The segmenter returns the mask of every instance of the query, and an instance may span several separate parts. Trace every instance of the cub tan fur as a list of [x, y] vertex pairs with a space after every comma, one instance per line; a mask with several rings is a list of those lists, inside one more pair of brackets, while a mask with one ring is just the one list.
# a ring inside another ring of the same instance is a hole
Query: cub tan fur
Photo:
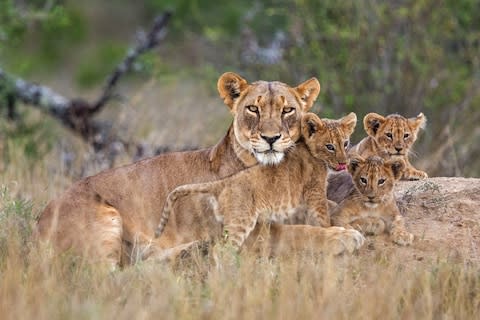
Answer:
[[[220, 96], [233, 114], [232, 124], [223, 138], [214, 146], [203, 150], [169, 153], [103, 172], [76, 182], [65, 192], [49, 203], [40, 216], [35, 230], [37, 238], [50, 243], [59, 252], [68, 250], [84, 256], [91, 261], [99, 261], [115, 267], [120, 264], [128, 264], [147, 257], [158, 251], [164, 256], [168, 253], [174, 255], [184, 247], [185, 243], [176, 250], [173, 242], [165, 238], [157, 244], [154, 238], [154, 231], [161, 218], [160, 212], [168, 193], [179, 185], [211, 181], [226, 177], [259, 163], [275, 163], [283, 158], [283, 154], [300, 138], [300, 117], [311, 108], [320, 91], [318, 80], [313, 78], [295, 87], [291, 87], [283, 83], [261, 81], [250, 83], [235, 73], [227, 72], [220, 77], [217, 85]], [[290, 234], [293, 229], [280, 224], [275, 235]], [[258, 113], [252, 114], [246, 108], [258, 101]], [[351, 233], [339, 233], [339, 238], [352, 239]], [[278, 138], [272, 144], [269, 139]], [[266, 149], [269, 144], [272, 150]]]
[[[157, 230], [157, 235], [161, 235], [164, 228], [167, 224], [165, 237], [169, 237], [167, 222], [171, 215], [176, 221], [186, 216], [193, 221], [192, 225], [183, 225], [187, 233], [191, 234], [190, 230], [198, 228], [196, 216], [205, 217], [204, 212], [195, 212], [189, 205], [179, 207], [175, 204], [192, 201], [189, 198], [198, 194], [207, 194], [214, 208], [214, 214], [219, 224], [223, 222], [223, 235], [235, 248], [240, 248], [259, 220], [264, 223], [277, 222], [281, 223], [292, 216], [298, 207], [305, 205], [316, 226], [330, 227], [330, 219], [327, 211], [326, 184], [327, 171], [346, 168], [347, 157], [346, 150], [356, 123], [356, 115], [352, 113], [338, 120], [319, 119], [314, 113], [307, 113], [302, 120], [302, 140], [290, 151], [286, 153], [285, 159], [275, 167], [267, 166], [258, 166], [247, 169], [230, 177], [213, 182], [180, 186], [169, 194], [163, 212], [162, 218]], [[364, 239], [358, 234], [358, 248]], [[207, 230], [203, 238], [212, 236]]]
[[413, 235], [406, 230], [403, 217], [399, 211], [394, 197], [393, 188], [396, 181], [401, 177], [405, 164], [402, 159], [384, 160], [377, 156], [372, 156], [365, 159], [357, 156], [350, 160], [348, 168], [353, 180], [355, 186], [348, 197], [341, 202], [337, 207], [332, 210], [332, 214], [331, 221], [334, 226], [353, 227], [367, 234], [380, 234], [387, 230], [391, 236], [393, 242], [402, 245], [408, 245], [412, 243], [413, 239]]
[[406, 165], [402, 179], [411, 180], [423, 179], [428, 177], [426, 172], [416, 169], [411, 165], [408, 159], [408, 155], [412, 146], [417, 139], [417, 135], [420, 129], [424, 128], [426, 121], [426, 117], [421, 113], [416, 117], [407, 119], [400, 115], [396, 114], [392, 114], [385, 117], [375, 113], [370, 113], [365, 116], [363, 121], [365, 130], [368, 136], [361, 141], [349, 151], [350, 154], [357, 154], [365, 158], [374, 155], [382, 156], [386, 159], [403, 159]]

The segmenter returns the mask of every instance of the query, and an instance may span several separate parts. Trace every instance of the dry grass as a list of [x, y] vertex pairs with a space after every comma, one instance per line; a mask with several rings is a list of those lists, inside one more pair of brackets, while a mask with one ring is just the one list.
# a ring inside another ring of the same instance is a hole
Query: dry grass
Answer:
[[19, 319], [63, 319], [67, 318], [84, 319], [133, 319], [153, 318], [170, 319], [350, 319], [432, 319], [447, 318], [464, 319], [475, 318], [480, 308], [480, 269], [478, 265], [468, 265], [439, 260], [415, 267], [406, 265], [392, 257], [388, 258], [382, 257], [370, 261], [363, 255], [331, 259], [311, 256], [294, 256], [281, 259], [258, 258], [245, 254], [233, 258], [233, 262], [226, 262], [221, 270], [210, 267], [207, 260], [197, 259], [175, 267], [144, 262], [135, 266], [109, 273], [95, 266], [87, 265], [80, 260], [67, 254], [60, 257], [47, 258], [42, 250], [35, 249], [26, 237], [28, 228], [19, 228], [21, 220], [12, 214], [2, 220], [1, 232], [0, 281], [0, 309], [4, 318]]
[[[20, 149], [10, 145], [8, 164], [0, 170], [0, 318], [19, 319], [148, 319], [152, 318], [167, 319], [376, 319], [475, 319], [480, 309], [480, 266], [440, 257], [436, 260], [412, 265], [404, 262], [392, 255], [355, 255], [332, 259], [314, 256], [295, 256], [278, 259], [257, 258], [245, 253], [226, 262], [221, 270], [211, 268], [207, 260], [196, 259], [174, 267], [146, 262], [110, 273], [67, 254], [49, 258], [47, 250], [36, 248], [30, 240], [31, 230], [35, 217], [48, 199], [62, 191], [73, 180], [59, 164], [61, 156], [57, 147], [35, 165], [25, 159]], [[120, 124], [128, 124], [128, 129], [141, 138], [162, 143], [172, 142], [175, 146], [187, 142], [204, 145], [213, 143], [220, 135], [228, 121], [226, 112], [212, 118], [221, 106], [221, 101], [204, 93], [194, 102], [182, 98], [168, 106], [159, 102], [159, 95], [141, 92], [134, 105], [144, 105], [145, 109], [136, 110], [127, 105], [116, 110]], [[88, 149], [75, 139], [63, 138], [76, 152], [78, 166], [82, 161], [81, 154]], [[178, 95], [178, 84], [161, 91], [163, 98]], [[178, 114], [171, 111], [188, 104], [201, 107], [202, 111], [183, 108]], [[221, 124], [211, 128], [212, 119], [217, 119]], [[159, 109], [150, 108], [155, 103], [159, 103]], [[207, 126], [198, 125], [204, 119]]]

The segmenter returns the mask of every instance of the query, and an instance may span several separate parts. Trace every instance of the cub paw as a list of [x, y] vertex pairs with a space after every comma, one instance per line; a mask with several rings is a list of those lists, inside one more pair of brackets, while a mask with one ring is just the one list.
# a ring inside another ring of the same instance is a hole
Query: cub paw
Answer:
[[370, 218], [361, 219], [356, 221], [353, 225], [353, 227], [357, 230], [361, 232], [365, 235], [377, 235], [382, 234], [385, 230], [385, 223], [382, 219], [370, 217]]
[[426, 172], [418, 170], [413, 170], [405, 172], [404, 177], [405, 180], [420, 180], [428, 178], [428, 174]]
[[354, 229], [346, 229], [342, 227], [329, 227], [328, 230], [330, 234], [327, 239], [326, 248], [327, 252], [333, 255], [339, 255], [345, 253], [352, 253], [360, 248], [364, 244], [365, 240], [364, 236], [361, 233]]
[[414, 237], [414, 235], [404, 230], [401, 230], [393, 232], [392, 237], [392, 241], [397, 244], [399, 245], [406, 246], [412, 244]]

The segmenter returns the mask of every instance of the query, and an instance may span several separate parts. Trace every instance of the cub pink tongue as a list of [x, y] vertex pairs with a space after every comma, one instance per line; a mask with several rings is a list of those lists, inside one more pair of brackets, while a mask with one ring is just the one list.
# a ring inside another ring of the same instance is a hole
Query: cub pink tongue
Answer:
[[346, 170], [346, 164], [338, 164], [336, 168], [336, 171], [339, 171]]

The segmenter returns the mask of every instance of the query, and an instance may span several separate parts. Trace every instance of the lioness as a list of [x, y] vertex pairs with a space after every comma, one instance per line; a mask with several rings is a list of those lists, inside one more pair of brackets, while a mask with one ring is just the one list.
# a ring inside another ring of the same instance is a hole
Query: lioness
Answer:
[[[250, 84], [236, 73], [227, 72], [219, 78], [217, 87], [220, 95], [233, 114], [233, 122], [224, 137], [213, 147], [196, 151], [169, 153], [103, 172], [76, 182], [63, 194], [50, 202], [40, 216], [36, 228], [36, 234], [40, 240], [49, 241], [59, 251], [71, 250], [94, 261], [102, 261], [114, 267], [120, 264], [128, 264], [144, 258], [144, 249], [151, 245], [155, 230], [160, 220], [160, 212], [168, 193], [179, 185], [217, 180], [258, 164], [268, 165], [281, 163], [285, 152], [300, 138], [300, 119], [312, 106], [320, 91], [320, 83], [313, 78], [293, 88], [283, 83], [259, 81]], [[297, 231], [302, 233], [301, 228], [291, 228], [282, 225], [274, 229], [274, 238], [283, 234], [295, 237]], [[335, 238], [347, 241], [354, 236], [347, 232], [336, 232]], [[328, 234], [319, 230], [322, 235]]]
[[380, 234], [387, 230], [394, 242], [401, 245], [408, 245], [412, 243], [414, 236], [406, 230], [404, 220], [396, 204], [393, 189], [396, 180], [400, 179], [405, 168], [405, 162], [401, 159], [385, 160], [377, 156], [371, 156], [366, 159], [357, 156], [349, 160], [348, 169], [352, 176], [354, 184], [354, 187], [349, 195], [335, 208], [331, 212], [331, 216], [332, 226], [352, 227], [367, 234]]
[[[266, 222], [283, 222], [291, 217], [299, 207], [305, 205], [308, 211], [307, 216], [311, 217], [314, 225], [330, 228], [330, 219], [327, 209], [326, 186], [327, 170], [341, 170], [346, 169], [347, 156], [346, 151], [357, 120], [356, 115], [352, 113], [338, 120], [321, 119], [313, 113], [306, 113], [302, 119], [302, 139], [292, 150], [287, 152], [284, 160], [275, 167], [269, 166], [256, 166], [242, 171], [232, 176], [217, 181], [179, 186], [168, 195], [156, 236], [161, 235], [171, 214], [173, 218], [167, 229], [172, 231], [164, 233], [163, 238], [168, 244], [175, 240], [181, 243], [196, 240], [190, 230], [198, 228], [198, 221], [207, 216], [202, 212], [195, 212], [197, 199], [193, 199], [192, 206], [184, 205], [175, 207], [176, 202], [190, 202], [190, 197], [199, 194], [207, 194], [218, 223], [223, 223], [224, 240], [228, 240], [234, 248], [239, 249], [259, 221]], [[213, 236], [219, 238], [219, 234], [206, 229], [200, 238], [206, 239]], [[357, 234], [359, 245], [363, 242], [363, 236]]]
[[416, 180], [428, 178], [427, 173], [416, 169], [411, 165], [408, 159], [408, 155], [414, 142], [416, 141], [419, 130], [424, 128], [426, 122], [426, 118], [422, 112], [416, 118], [406, 118], [397, 114], [392, 114], [385, 117], [375, 113], [370, 113], [365, 116], [363, 121], [365, 130], [368, 136], [362, 140], [349, 151], [350, 154], [357, 154], [365, 158], [372, 155], [378, 155], [387, 158], [404, 159], [406, 166], [402, 178], [406, 180]]

